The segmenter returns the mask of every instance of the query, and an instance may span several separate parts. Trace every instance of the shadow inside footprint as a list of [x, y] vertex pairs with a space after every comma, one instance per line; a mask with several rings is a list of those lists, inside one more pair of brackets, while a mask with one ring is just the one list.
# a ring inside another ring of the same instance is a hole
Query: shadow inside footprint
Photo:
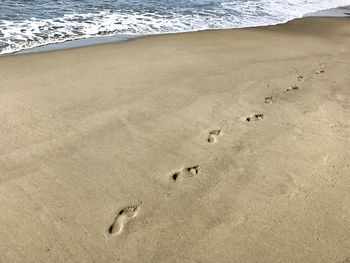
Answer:
[[211, 143], [215, 143], [218, 136], [220, 136], [222, 134], [222, 130], [220, 129], [218, 130], [214, 130], [209, 133], [208, 142]]
[[265, 118], [264, 114], [256, 114], [253, 116], [247, 117], [246, 120], [248, 122], [263, 120]]
[[303, 76], [300, 75], [297, 77], [298, 81], [303, 81]]
[[199, 172], [200, 168], [200, 166], [193, 166], [195, 167], [191, 167], [180, 170], [182, 171], [177, 172], [172, 175], [172, 180], [176, 182], [177, 181], [188, 178], [196, 176]]
[[296, 91], [301, 89], [296, 85], [295, 85], [293, 86], [292, 86], [286, 89], [287, 92], [292, 91]]
[[317, 74], [321, 74], [325, 73], [325, 70], [324, 69], [320, 70], [319, 70], [314, 73], [316, 74], [319, 75]]
[[137, 214], [140, 208], [140, 206], [136, 205], [132, 205], [134, 206], [129, 206], [121, 210], [118, 214], [116, 218], [112, 224], [109, 229], [109, 233], [112, 235], [117, 235], [121, 233], [123, 229], [125, 224], [130, 220], [128, 219], [134, 218]]
[[265, 103], [268, 104], [272, 104], [273, 102], [273, 98], [271, 95], [270, 97], [266, 97], [265, 99]]

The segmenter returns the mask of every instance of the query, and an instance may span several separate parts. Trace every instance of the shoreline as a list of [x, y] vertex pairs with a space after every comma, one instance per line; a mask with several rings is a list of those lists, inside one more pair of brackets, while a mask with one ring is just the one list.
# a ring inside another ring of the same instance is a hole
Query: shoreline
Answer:
[[[68, 40], [60, 43], [53, 43], [27, 49], [7, 54], [0, 55], [0, 57], [33, 53], [68, 49], [84, 47], [96, 45], [113, 43], [151, 36], [164, 35], [191, 33], [196, 32], [216, 30], [231, 30], [237, 28], [226, 28], [224, 29], [210, 29], [198, 31], [193, 31], [173, 33], [160, 34], [148, 35], [123, 35], [101, 36], [97, 36], [88, 38], [72, 40]], [[313, 13], [305, 14], [304, 18], [305, 17], [350, 17], [350, 6], [341, 6], [339, 7], [325, 10], [321, 10]], [[267, 25], [252, 27], [242, 27], [245, 28], [253, 28], [268, 27], [287, 23], [294, 20], [300, 19], [302, 18], [296, 18], [285, 22], [273, 25]]]
[[309, 17], [270, 27], [204, 31], [180, 34], [150, 36], [122, 42], [0, 58], [0, 245], [0, 262], [199, 262], [298, 262], [349, 262], [350, 232], [350, 122], [348, 117], [350, 113], [350, 20], [346, 18], [327, 18]]

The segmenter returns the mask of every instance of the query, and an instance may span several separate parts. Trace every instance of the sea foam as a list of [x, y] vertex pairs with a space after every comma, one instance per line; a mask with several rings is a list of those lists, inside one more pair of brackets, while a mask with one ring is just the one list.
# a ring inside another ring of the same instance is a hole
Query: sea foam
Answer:
[[308, 13], [350, 4], [350, 0], [219, 0], [215, 1], [205, 0], [189, 1], [182, 0], [169, 2], [165, 0], [155, 2], [142, 0], [128, 1], [100, 1], [98, 5], [91, 0], [63, 2], [57, 8], [47, 0], [36, 0], [30, 1], [30, 6], [13, 4], [11, 0], [2, 0], [2, 12], [0, 16], [0, 54], [5, 54], [44, 45], [72, 40], [101, 36], [120, 35], [142, 35], [172, 33], [203, 30], [250, 27], [276, 24], [300, 17]]

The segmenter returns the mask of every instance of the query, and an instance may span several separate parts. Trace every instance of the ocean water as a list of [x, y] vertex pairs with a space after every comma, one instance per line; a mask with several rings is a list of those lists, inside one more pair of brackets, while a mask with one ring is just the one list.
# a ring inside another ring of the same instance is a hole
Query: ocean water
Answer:
[[350, 0], [0, 0], [0, 54], [5, 54], [44, 45], [85, 38], [118, 35], [143, 35], [182, 32], [202, 30], [258, 26], [282, 23], [309, 13], [350, 4]]

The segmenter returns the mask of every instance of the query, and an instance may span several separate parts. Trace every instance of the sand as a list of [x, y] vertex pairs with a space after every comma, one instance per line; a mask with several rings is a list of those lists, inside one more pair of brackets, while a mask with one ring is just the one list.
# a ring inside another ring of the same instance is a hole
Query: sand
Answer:
[[340, 262], [350, 262], [350, 20], [346, 18], [303, 18], [282, 25], [249, 29], [221, 30], [147, 37], [124, 42], [51, 52], [0, 57], [0, 262]]

